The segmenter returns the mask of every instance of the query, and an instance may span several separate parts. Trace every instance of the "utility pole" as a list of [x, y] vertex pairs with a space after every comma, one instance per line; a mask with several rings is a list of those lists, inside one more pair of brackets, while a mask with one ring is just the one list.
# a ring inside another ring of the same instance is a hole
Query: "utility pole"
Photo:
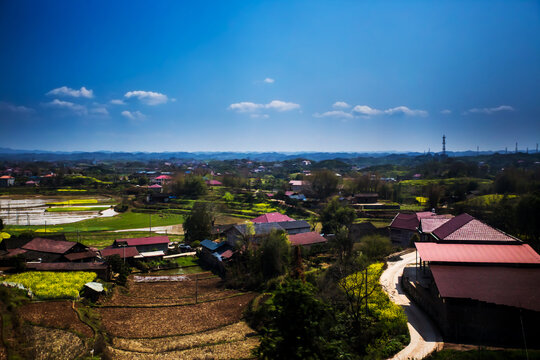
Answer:
[[153, 214], [149, 213], [149, 234], [150, 236], [152, 231], [151, 216]]
[[446, 154], [446, 137], [443, 133], [442, 142], [442, 155], [445, 156]]
[[516, 142], [515, 147], [515, 152], [517, 155], [518, 151], [518, 142]]
[[477, 146], [477, 156], [479, 156], [479, 146]]

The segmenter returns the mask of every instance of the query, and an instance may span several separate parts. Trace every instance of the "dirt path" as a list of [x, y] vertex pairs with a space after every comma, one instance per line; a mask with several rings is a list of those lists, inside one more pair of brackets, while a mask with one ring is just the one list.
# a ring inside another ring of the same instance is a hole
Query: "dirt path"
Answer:
[[[183, 235], [184, 233], [182, 224], [176, 224], [178, 225], [158, 226], [152, 226], [151, 231], [161, 234], [170, 234]], [[116, 230], [113, 232], [125, 232], [146, 231], [150, 231], [150, 227], [146, 227], [144, 228], [126, 229], [120, 230]]]
[[410, 344], [392, 358], [396, 360], [417, 359], [421, 359], [425, 357], [435, 350], [442, 349], [443, 345], [442, 338], [436, 327], [429, 318], [415, 303], [411, 302], [405, 294], [400, 283], [400, 278], [404, 269], [407, 265], [415, 263], [415, 251], [401, 256], [401, 259], [395, 262], [388, 262], [388, 268], [383, 273], [380, 279], [380, 283], [393, 302], [403, 307], [408, 318], [408, 326], [411, 338]]

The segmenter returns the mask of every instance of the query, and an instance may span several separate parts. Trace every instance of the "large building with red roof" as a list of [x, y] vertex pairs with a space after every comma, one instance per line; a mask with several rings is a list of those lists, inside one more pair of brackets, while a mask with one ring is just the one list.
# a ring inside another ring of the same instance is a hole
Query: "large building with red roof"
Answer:
[[286, 215], [282, 214], [278, 212], [274, 212], [270, 213], [264, 214], [255, 218], [251, 220], [251, 222], [256, 223], [269, 223], [278, 222], [291, 221], [295, 221], [295, 219], [293, 219]]
[[445, 341], [465, 343], [476, 343], [485, 345], [520, 346], [525, 339], [530, 344], [540, 348], [540, 294], [540, 255], [529, 245], [516, 238], [490, 226], [467, 214], [462, 214], [449, 219], [439, 219], [431, 217], [420, 218], [418, 230], [422, 240], [415, 243], [418, 258], [416, 269], [406, 269], [402, 280], [404, 287], [414, 299], [420, 303], [426, 312], [432, 316], [443, 334]]

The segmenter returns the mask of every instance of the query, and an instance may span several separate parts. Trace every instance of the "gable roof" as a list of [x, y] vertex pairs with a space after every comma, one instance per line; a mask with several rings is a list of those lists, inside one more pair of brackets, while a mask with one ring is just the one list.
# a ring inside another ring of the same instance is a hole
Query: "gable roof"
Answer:
[[317, 232], [305, 232], [307, 233], [303, 233], [292, 235], [290, 235], [289, 238], [290, 243], [294, 246], [311, 245], [313, 244], [326, 242], [327, 240]]
[[464, 213], [450, 220], [433, 231], [432, 234], [436, 236], [437, 240], [442, 241], [456, 241], [479, 242], [494, 242], [521, 243], [521, 241], [508, 235], [501, 231], [481, 222], [468, 214]]
[[307, 221], [303, 220], [298, 220], [300, 221], [286, 221], [278, 222], [278, 225], [282, 227], [282, 228], [286, 230], [297, 229], [306, 228], [310, 229], [310, 225]]
[[28, 250], [48, 253], [63, 254], [67, 252], [77, 244], [76, 242], [56, 240], [43, 238], [34, 238], [29, 242], [22, 246], [23, 249]]
[[206, 239], [202, 241], [201, 240], [200, 245], [203, 247], [211, 251], [215, 251], [216, 250], [222, 246], [226, 244], [225, 242], [219, 243]]
[[417, 214], [412, 214], [398, 213], [394, 218], [390, 225], [390, 228], [397, 229], [411, 230], [413, 231], [417, 229], [419, 225], [419, 221], [416, 215]]
[[540, 311], [540, 268], [485, 267], [467, 266], [431, 265], [430, 267], [437, 287], [441, 296], [447, 298], [466, 298], [491, 303], [527, 309], [535, 311]]
[[420, 219], [420, 228], [423, 234], [424, 233], [431, 233], [438, 228], [450, 220], [452, 218], [433, 216], [435, 217], [428, 218], [424, 218]]
[[265, 223], [278, 222], [291, 221], [295, 221], [295, 219], [293, 219], [286, 215], [282, 214], [278, 212], [274, 212], [270, 213], [264, 214], [251, 220], [251, 222], [256, 223]]
[[168, 244], [170, 239], [166, 236], [155, 236], [153, 237], [130, 238], [118, 239], [114, 241], [117, 243], [127, 243], [128, 246], [140, 246], [145, 245], [164, 244]]
[[529, 245], [525, 244], [461, 244], [450, 243], [450, 244], [427, 242], [416, 242], [415, 245], [418, 251], [418, 255], [423, 261], [440, 262], [467, 263], [483, 263], [520, 264], [536, 264], [540, 265], [540, 255], [535, 252]]
[[167, 175], [162, 175], [158, 176], [154, 179], [159, 180], [171, 180], [172, 178], [171, 176]]

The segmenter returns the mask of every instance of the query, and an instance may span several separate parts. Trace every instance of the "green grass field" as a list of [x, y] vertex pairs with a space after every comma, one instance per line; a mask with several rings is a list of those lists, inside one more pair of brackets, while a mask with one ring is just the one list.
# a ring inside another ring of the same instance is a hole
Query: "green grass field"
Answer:
[[[150, 226], [150, 218], [152, 227], [159, 226], [173, 225], [183, 223], [184, 216], [176, 214], [164, 214], [158, 213], [154, 214], [136, 213], [130, 211], [111, 217], [94, 218], [73, 223], [50, 226], [47, 227], [47, 233], [52, 232], [76, 232], [109, 231], [129, 229], [146, 228]], [[44, 225], [34, 225], [26, 226], [12, 225], [6, 227], [6, 231], [16, 233], [29, 230], [32, 231], [44, 232]]]

